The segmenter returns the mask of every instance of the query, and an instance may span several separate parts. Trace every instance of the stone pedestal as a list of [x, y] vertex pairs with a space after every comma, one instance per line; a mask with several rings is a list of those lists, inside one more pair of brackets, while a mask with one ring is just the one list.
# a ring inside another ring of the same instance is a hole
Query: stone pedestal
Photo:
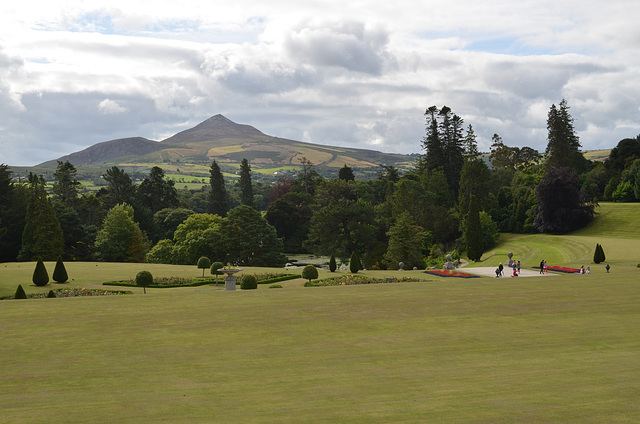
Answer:
[[225, 290], [236, 290], [236, 287], [237, 277], [232, 274], [234, 274], [243, 270], [238, 268], [230, 269], [229, 269], [222, 268], [217, 271], [227, 274], [224, 281], [225, 281]]

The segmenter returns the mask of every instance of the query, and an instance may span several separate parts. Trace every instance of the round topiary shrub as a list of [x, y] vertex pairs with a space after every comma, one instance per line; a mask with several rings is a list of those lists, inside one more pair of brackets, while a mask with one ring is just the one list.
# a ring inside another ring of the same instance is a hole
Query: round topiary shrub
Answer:
[[153, 278], [152, 274], [148, 271], [140, 271], [136, 276], [135, 283], [136, 281], [136, 285], [142, 286], [144, 290], [144, 293], [146, 293], [146, 286], [153, 284]]
[[244, 290], [257, 289], [257, 280], [255, 276], [253, 275], [245, 275], [242, 277], [241, 284], [241, 289]]
[[205, 256], [203, 256], [198, 259], [197, 266], [198, 269], [202, 269], [202, 276], [204, 279], [204, 275], [205, 269], [210, 269], [211, 265], [211, 262], [209, 258]]
[[44, 264], [41, 258], [39, 258], [34, 271], [32, 279], [33, 283], [37, 286], [44, 286], [48, 284], [49, 280], [48, 273]]
[[19, 285], [14, 296], [14, 299], [27, 299], [26, 293], [21, 285]]
[[218, 271], [218, 270], [223, 268], [224, 264], [221, 262], [213, 262], [211, 265], [210, 270], [211, 274], [216, 276], [215, 277], [217, 286], [218, 276], [224, 274], [222, 271]]
[[311, 265], [308, 265], [303, 268], [302, 274], [302, 278], [308, 279], [310, 283], [312, 279], [317, 279], [318, 277], [318, 271], [315, 266]]
[[55, 282], [60, 283], [64, 283], [68, 281], [68, 274], [65, 267], [63, 262], [60, 256], [58, 256], [55, 268], [52, 277]]

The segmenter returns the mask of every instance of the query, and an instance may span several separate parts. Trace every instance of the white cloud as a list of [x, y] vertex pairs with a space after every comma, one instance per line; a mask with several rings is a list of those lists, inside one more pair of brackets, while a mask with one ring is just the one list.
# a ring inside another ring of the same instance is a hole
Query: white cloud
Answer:
[[640, 118], [640, 29], [630, 17], [640, 15], [640, 3], [632, 0], [615, 0], [604, 5], [594, 0], [553, 0], [424, 2], [406, 0], [350, 2], [330, 0], [311, 2], [237, 0], [226, 5], [202, 0], [138, 2], [86, 0], [43, 3], [29, 0], [0, 6], [0, 144], [5, 155], [0, 161], [16, 165], [36, 164], [102, 141], [136, 134], [157, 140], [219, 113], [273, 135], [309, 141], [407, 153], [418, 152], [424, 131], [423, 111], [431, 105], [446, 105], [475, 128], [481, 148], [487, 151], [492, 133], [499, 133], [508, 145], [528, 145], [543, 151], [546, 144], [546, 114], [551, 104], [567, 98], [584, 148], [612, 147], [622, 138], [636, 135]]
[[98, 105], [98, 110], [102, 113], [106, 115], [112, 115], [121, 114], [127, 112], [128, 110], [126, 107], [122, 106], [117, 102], [107, 98], [101, 101]]

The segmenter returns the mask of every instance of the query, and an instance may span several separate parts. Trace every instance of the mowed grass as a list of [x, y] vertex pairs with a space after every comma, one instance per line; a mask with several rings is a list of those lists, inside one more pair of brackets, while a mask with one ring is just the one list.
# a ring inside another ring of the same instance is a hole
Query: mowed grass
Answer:
[[[143, 422], [228, 423], [392, 423], [628, 423], [640, 420], [640, 332], [640, 289], [632, 252], [625, 252], [619, 260], [605, 244], [605, 252], [613, 265], [611, 274], [596, 266], [591, 274], [513, 279], [478, 278], [469, 280], [433, 277], [413, 270], [401, 275], [426, 277], [424, 282], [332, 287], [303, 288], [303, 279], [280, 283], [284, 288], [233, 292], [211, 286], [141, 291], [125, 296], [0, 301], [1, 359], [0, 388], [1, 422], [24, 423], [138, 423]], [[150, 269], [155, 276], [200, 276], [196, 267], [140, 264], [66, 263], [74, 286], [99, 287], [102, 281], [131, 278], [141, 269]], [[590, 243], [603, 235], [588, 228], [585, 233], [562, 237], [540, 235], [539, 245], [522, 249], [532, 255], [550, 253], [548, 243], [572, 264], [593, 254]], [[0, 264], [0, 288], [24, 281], [28, 292], [34, 263], [24, 264]], [[366, 275], [387, 276], [394, 272], [366, 271]], [[639, 243], [627, 237], [626, 248], [638, 248]], [[503, 250], [518, 237], [509, 235]], [[46, 263], [51, 275], [54, 263]]]

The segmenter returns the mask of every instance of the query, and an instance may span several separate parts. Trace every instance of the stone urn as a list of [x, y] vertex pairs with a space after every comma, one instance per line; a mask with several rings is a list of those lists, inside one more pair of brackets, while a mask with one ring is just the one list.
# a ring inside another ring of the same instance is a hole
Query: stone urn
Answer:
[[236, 290], [237, 277], [234, 274], [243, 270], [239, 268], [224, 267], [217, 270], [220, 272], [227, 274], [224, 280], [225, 282], [225, 290]]

